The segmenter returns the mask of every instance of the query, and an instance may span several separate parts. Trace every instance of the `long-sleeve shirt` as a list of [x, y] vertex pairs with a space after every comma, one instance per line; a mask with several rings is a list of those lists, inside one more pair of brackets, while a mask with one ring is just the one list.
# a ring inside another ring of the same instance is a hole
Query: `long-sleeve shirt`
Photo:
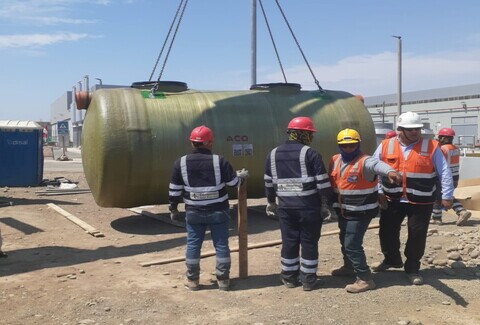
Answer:
[[265, 164], [265, 173], [264, 178], [265, 182], [267, 201], [273, 203], [278, 195], [279, 207], [290, 209], [321, 209], [321, 195], [329, 196], [331, 192], [329, 177], [320, 154], [310, 147], [296, 141], [289, 140], [276, 148], [268, 155]]
[[[440, 148], [438, 146], [432, 154], [432, 161], [434, 165], [437, 176], [441, 185], [442, 199], [449, 200], [453, 199], [453, 194], [454, 190], [452, 177], [450, 169], [446, 160]], [[403, 154], [404, 159], [407, 159], [410, 151], [418, 141], [408, 145], [406, 145], [399, 141]], [[373, 155], [380, 160], [382, 159], [381, 155], [382, 151], [382, 142], [377, 148]], [[381, 179], [379, 179], [379, 193], [383, 193]]]
[[179, 203], [183, 200], [187, 209], [192, 210], [212, 211], [229, 208], [226, 186], [234, 187], [238, 184], [239, 180], [235, 172], [229, 162], [220, 155], [212, 154], [210, 150], [203, 148], [193, 149], [193, 152], [178, 159], [174, 163], [171, 180], [169, 186], [169, 201], [172, 208], [176, 208]]

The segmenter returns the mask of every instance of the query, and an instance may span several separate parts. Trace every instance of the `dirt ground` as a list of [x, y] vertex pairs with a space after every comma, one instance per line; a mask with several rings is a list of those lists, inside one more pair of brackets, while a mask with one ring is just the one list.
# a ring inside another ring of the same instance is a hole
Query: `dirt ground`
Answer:
[[[126, 209], [98, 207], [90, 194], [51, 196], [38, 196], [35, 192], [44, 188], [34, 187], [29, 188], [0, 188], [0, 200], [13, 201], [13, 206], [0, 207], [0, 227], [3, 239], [3, 249], [9, 256], [0, 260], [0, 324], [317, 324], [480, 324], [480, 269], [473, 258], [462, 268], [448, 268], [433, 265], [432, 260], [447, 259], [447, 254], [461, 245], [476, 245], [473, 249], [478, 250], [480, 212], [476, 211], [466, 227], [455, 227], [453, 215], [449, 214], [444, 225], [434, 227], [427, 243], [427, 259], [422, 266], [426, 284], [422, 286], [411, 286], [402, 271], [390, 271], [374, 275], [378, 289], [360, 294], [349, 294], [344, 289], [346, 284], [353, 282], [352, 278], [335, 278], [329, 275], [330, 269], [341, 264], [341, 255], [337, 235], [325, 236], [320, 239], [319, 276], [324, 282], [316, 291], [304, 292], [301, 287], [287, 290], [279, 281], [280, 245], [251, 250], [248, 256], [249, 274], [247, 279], [238, 279], [238, 253], [232, 253], [232, 291], [220, 292], [213, 280], [214, 256], [202, 259], [201, 290], [193, 293], [184, 288], [184, 262], [143, 267], [139, 264], [168, 258], [183, 257], [185, 246], [185, 230], [134, 213]], [[249, 243], [261, 243], [280, 239], [278, 222], [264, 215], [265, 200], [249, 200], [248, 219]], [[93, 237], [45, 204], [54, 203], [103, 233], [105, 237]], [[370, 263], [381, 260], [377, 229], [368, 230], [365, 240], [365, 249]], [[50, 179], [62, 176], [79, 183], [79, 188], [88, 188], [82, 172], [46, 172], [43, 177]], [[236, 209], [232, 209], [230, 246], [235, 248], [238, 243], [236, 227]], [[322, 232], [337, 230], [335, 222], [323, 225]], [[204, 252], [213, 250], [209, 236], [203, 247]], [[159, 211], [167, 212], [166, 206], [158, 206]], [[379, 223], [377, 218], [371, 224]]]

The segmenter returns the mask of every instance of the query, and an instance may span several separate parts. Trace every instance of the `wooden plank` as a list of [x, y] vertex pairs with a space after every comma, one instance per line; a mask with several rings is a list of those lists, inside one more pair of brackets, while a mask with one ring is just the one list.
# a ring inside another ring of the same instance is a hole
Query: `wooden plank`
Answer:
[[[139, 264], [144, 267], [155, 265], [160, 265], [184, 261], [186, 257], [177, 257], [155, 261], [149, 262], [145, 262]], [[254, 249], [273, 246], [281, 245], [283, 241], [279, 240], [273, 240], [275, 241], [270, 241], [249, 245], [248, 244], [248, 249]], [[321, 233], [321, 237], [334, 235], [339, 234], [340, 230], [330, 231]], [[200, 258], [215, 256], [215, 251], [211, 251], [200, 254]], [[379, 224], [373, 224], [366, 229], [372, 229], [379, 228]], [[238, 252], [240, 248], [236, 247], [229, 250], [232, 252]]]
[[147, 210], [144, 210], [143, 207], [139, 207], [135, 208], [132, 208], [126, 209], [133, 212], [159, 221], [179, 227], [183, 228], [187, 228], [185, 222], [180, 222], [175, 220], [171, 220], [169, 216], [165, 216], [164, 214], [159, 214], [153, 213]]
[[88, 233], [95, 237], [104, 237], [104, 234], [99, 231], [82, 220], [70, 213], [56, 205], [52, 203], [48, 203], [47, 205], [50, 209], [51, 208], [63, 216], [83, 229]]
[[35, 194], [38, 196], [49, 196], [66, 195], [84, 194], [92, 193], [89, 191], [80, 191], [78, 192], [49, 192], [45, 193], [41, 192]]

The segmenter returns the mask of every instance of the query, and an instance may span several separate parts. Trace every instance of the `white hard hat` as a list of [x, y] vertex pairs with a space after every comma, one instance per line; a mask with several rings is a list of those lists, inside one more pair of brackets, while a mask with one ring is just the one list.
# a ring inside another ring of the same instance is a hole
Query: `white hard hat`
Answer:
[[397, 122], [397, 127], [408, 128], [421, 128], [424, 126], [419, 115], [416, 113], [410, 111], [405, 113], [404, 113], [399, 116]]

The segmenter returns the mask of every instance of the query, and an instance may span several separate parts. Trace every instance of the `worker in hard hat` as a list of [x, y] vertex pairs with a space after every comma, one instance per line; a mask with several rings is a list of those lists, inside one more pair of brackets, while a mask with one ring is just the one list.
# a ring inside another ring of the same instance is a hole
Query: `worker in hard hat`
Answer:
[[186, 259], [186, 288], [192, 290], [199, 290], [200, 262], [201, 249], [207, 227], [210, 228], [212, 238], [216, 253], [216, 276], [219, 289], [224, 291], [229, 290], [229, 276], [231, 264], [230, 251], [228, 242], [230, 218], [228, 196], [226, 186], [233, 187], [237, 185], [249, 175], [246, 170], [235, 172], [229, 162], [224, 157], [211, 153], [214, 137], [212, 130], [203, 125], [193, 129], [189, 138], [193, 149], [191, 154], [186, 155], [176, 160], [173, 166], [173, 170], [169, 187], [169, 197], [171, 217], [174, 221], [179, 218], [178, 203], [185, 202], [187, 238]]
[[[441, 184], [442, 206], [447, 209], [452, 206], [454, 188], [450, 169], [437, 141], [421, 137], [421, 131], [423, 124], [419, 115], [414, 112], [406, 112], [399, 116], [397, 122], [398, 137], [383, 140], [376, 150], [374, 156], [385, 162], [403, 175], [402, 185], [393, 184], [381, 177], [379, 184], [379, 199], [382, 204], [387, 204], [386, 209], [381, 211], [379, 236], [382, 251], [384, 258], [382, 262], [372, 264], [372, 271], [381, 272], [391, 268], [404, 268], [411, 285], [422, 285], [424, 281], [420, 273], [420, 262], [425, 250], [428, 226], [433, 207], [437, 180]], [[404, 265], [400, 251], [400, 229], [405, 216], [407, 216], [408, 237], [404, 252], [406, 260]]]
[[[453, 185], [455, 189], [458, 186], [460, 161], [460, 149], [453, 144], [453, 139], [455, 135], [455, 131], [450, 128], [443, 128], [438, 131], [437, 138], [440, 144], [440, 147], [450, 167], [453, 179]], [[457, 215], [456, 225], [461, 226], [465, 225], [471, 216], [471, 212], [466, 210], [460, 202], [454, 198], [452, 207]], [[443, 224], [442, 219], [442, 209], [441, 202], [438, 200], [434, 203], [432, 217], [432, 223], [437, 224]]]
[[393, 130], [388, 131], [385, 135], [385, 139], [389, 139], [390, 138], [395, 137], [397, 136], [397, 132]]
[[[307, 117], [296, 117], [289, 122], [287, 128], [288, 140], [271, 151], [266, 160], [264, 176], [267, 200], [266, 214], [278, 214], [282, 239], [281, 262], [281, 280], [286, 287], [291, 288], [295, 287], [301, 283], [304, 291], [311, 291], [317, 286], [318, 246], [322, 224], [321, 210], [322, 204], [321, 195], [330, 195], [331, 189], [329, 179], [321, 155], [309, 146], [313, 139], [313, 135], [316, 130], [311, 119]], [[276, 203], [278, 197], [278, 209]]]
[[371, 271], [368, 265], [363, 246], [364, 235], [372, 219], [377, 216], [379, 210], [378, 197], [378, 187], [377, 174], [386, 177], [390, 183], [401, 184], [402, 176], [390, 166], [374, 157], [369, 156], [361, 152], [361, 140], [360, 135], [356, 130], [347, 128], [338, 132], [337, 141], [340, 153], [333, 156], [330, 161], [329, 168], [330, 181], [335, 193], [333, 203], [338, 218], [339, 236], [343, 258], [343, 265], [331, 271], [332, 276], [356, 276], [356, 281], [346, 286], [346, 292], [357, 293], [375, 289], [376, 285], [372, 277]]

